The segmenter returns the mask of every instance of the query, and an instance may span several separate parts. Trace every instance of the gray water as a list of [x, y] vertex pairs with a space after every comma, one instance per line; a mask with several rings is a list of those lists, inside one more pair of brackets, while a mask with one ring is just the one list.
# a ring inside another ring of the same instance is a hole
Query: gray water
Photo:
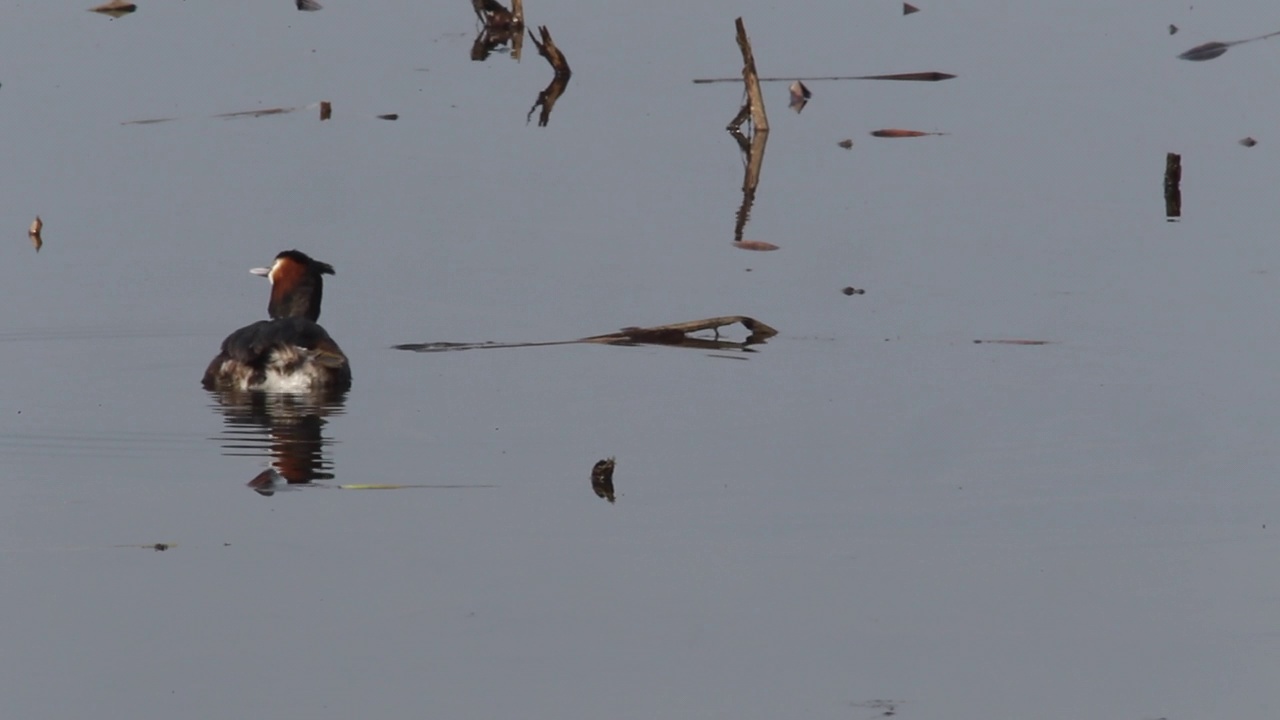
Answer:
[[[528, 3], [529, 24], [548, 26], [575, 72], [544, 129], [525, 116], [553, 73], [534, 50], [470, 61], [477, 24], [468, 3], [328, 3], [321, 13], [298, 13], [289, 1], [142, 2], [138, 13], [113, 21], [68, 3], [14, 2], [0, 17], [1, 228], [0, 299], [0, 696], [7, 717], [874, 718], [1273, 718], [1280, 703], [1280, 495], [1275, 474], [1280, 423], [1276, 135], [1279, 40], [1247, 44], [1203, 64], [1175, 59], [1190, 46], [1280, 29], [1272, 5], [932, 4], [905, 18], [897, 4]], [[334, 265], [322, 321], [351, 357], [356, 385], [345, 399], [318, 410], [277, 402], [239, 408], [199, 389], [199, 376], [227, 332], [264, 316], [268, 286], [245, 271], [294, 246]], [[733, 17], [743, 16], [764, 76], [944, 71], [959, 76], [944, 83], [810, 83], [815, 98], [799, 116], [786, 109], [786, 84], [765, 85], [772, 130], [747, 237], [782, 249], [754, 254], [731, 246], [743, 175], [738, 145], [722, 130], [738, 109], [741, 87], [689, 82], [739, 72]], [[419, 354], [391, 349], [396, 343], [543, 342], [728, 314], [752, 315], [781, 333], [750, 351], [577, 345]], [[317, 482], [266, 498], [244, 487], [259, 472], [301, 458]], [[1165, 152], [1183, 154], [1183, 218], [1166, 222], [1161, 186]], [[616, 505], [591, 493], [591, 465], [616, 456]], [[908, 140], [870, 137], [882, 127], [950, 133]], [[213, 118], [214, 114], [278, 107], [305, 108], [270, 117]], [[22, 233], [37, 212], [46, 222], [39, 254]], [[379, 491], [335, 488], [371, 484], [464, 486]], [[318, 121], [318, 101], [333, 102], [333, 120]]]

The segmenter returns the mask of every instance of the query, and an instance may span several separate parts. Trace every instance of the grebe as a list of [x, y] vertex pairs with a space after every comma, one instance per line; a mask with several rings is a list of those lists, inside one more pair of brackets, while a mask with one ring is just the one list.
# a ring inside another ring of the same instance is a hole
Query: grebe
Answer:
[[297, 250], [288, 250], [278, 254], [270, 268], [254, 268], [251, 273], [267, 277], [272, 285], [268, 311], [270, 319], [257, 322], [234, 331], [223, 341], [220, 352], [208, 366], [201, 383], [207, 389], [260, 390], [278, 392], [296, 392], [318, 389], [345, 390], [352, 384], [349, 360], [338, 345], [318, 323], [323, 289], [322, 274], [334, 275], [334, 268]]

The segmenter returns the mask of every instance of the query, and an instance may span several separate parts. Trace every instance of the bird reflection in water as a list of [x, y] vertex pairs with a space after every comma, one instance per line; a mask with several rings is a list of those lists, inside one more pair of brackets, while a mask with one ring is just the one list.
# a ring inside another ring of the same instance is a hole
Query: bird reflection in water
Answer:
[[275, 492], [334, 478], [332, 458], [329, 451], [334, 440], [324, 437], [324, 429], [330, 417], [343, 414], [346, 391], [319, 391], [308, 393], [269, 393], [257, 391], [222, 390], [210, 392], [214, 408], [224, 416], [225, 431], [218, 437], [225, 455], [242, 457], [271, 458], [271, 468], [261, 473], [247, 484], [262, 496], [272, 496]]

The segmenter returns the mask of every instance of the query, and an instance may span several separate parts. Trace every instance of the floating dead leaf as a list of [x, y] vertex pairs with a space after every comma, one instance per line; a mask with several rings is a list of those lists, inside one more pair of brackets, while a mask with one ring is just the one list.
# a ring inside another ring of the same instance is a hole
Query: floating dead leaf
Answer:
[[1180, 54], [1177, 58], [1192, 61], [1204, 61], [1216, 58], [1224, 54], [1229, 49], [1230, 44], [1215, 41], [1206, 43], [1192, 48]]
[[110, 0], [110, 2], [91, 8], [90, 11], [110, 16], [116, 18], [135, 12], [137, 9], [137, 5], [126, 0]]
[[383, 114], [375, 116], [379, 119], [390, 121], [395, 121], [399, 119], [399, 115], [395, 113], [389, 114]]
[[1241, 146], [1248, 147], [1253, 147], [1257, 145], [1258, 141], [1251, 137], [1246, 137], [1238, 141]]
[[324, 7], [316, 0], [296, 0], [296, 9], [300, 11], [305, 11], [312, 12], [321, 10]]
[[293, 112], [299, 109], [295, 107], [280, 107], [276, 108], [272, 108], [224, 113], [214, 115], [213, 117], [226, 118], [249, 117], [259, 117], [283, 114]]
[[903, 16], [913, 14], [920, 11], [919, 8], [909, 3], [903, 2]]
[[865, 294], [865, 289], [855, 288], [851, 286], [848, 286], [842, 289], [843, 294], [848, 296]]
[[994, 339], [980, 340], [973, 340], [974, 344], [999, 344], [1008, 345], [1031, 346], [1038, 346], [1050, 344], [1054, 341], [1019, 339]]
[[173, 121], [177, 118], [155, 118], [151, 119], [145, 119], [121, 122], [122, 125], [138, 125], [155, 124]]
[[1184, 52], [1177, 57], [1181, 59], [1193, 61], [1204, 61], [1216, 58], [1224, 54], [1230, 47], [1266, 39], [1280, 35], [1280, 30], [1255, 37], [1241, 40], [1226, 42], [1219, 42], [1215, 41], [1202, 44]]
[[615, 492], [612, 478], [615, 466], [615, 457], [611, 457], [599, 461], [594, 465], [591, 474], [592, 489], [598, 497], [605, 499], [611, 504], [615, 502]]
[[779, 246], [764, 241], [748, 240], [733, 242], [734, 246], [740, 249], [755, 251], [774, 251], [779, 249]]
[[43, 225], [42, 220], [38, 214], [35, 219], [31, 224], [28, 232], [30, 241], [38, 254], [43, 244], [41, 233]]
[[1168, 34], [1173, 35], [1177, 33], [1180, 29], [1175, 25], [1171, 23], [1168, 27]]
[[853, 140], [847, 138], [837, 143], [839, 147], [846, 149], [851, 149], [854, 144]]
[[319, 118], [322, 122], [331, 119], [332, 111], [331, 102], [327, 101], [321, 101], [319, 109]]
[[886, 138], [910, 138], [928, 136], [936, 136], [947, 135], [947, 133], [939, 132], [929, 132], [901, 129], [891, 129], [874, 130], [870, 134], [875, 137]]
[[812, 93], [802, 81], [795, 81], [789, 88], [790, 98], [789, 107], [797, 113], [801, 112], [812, 97]]

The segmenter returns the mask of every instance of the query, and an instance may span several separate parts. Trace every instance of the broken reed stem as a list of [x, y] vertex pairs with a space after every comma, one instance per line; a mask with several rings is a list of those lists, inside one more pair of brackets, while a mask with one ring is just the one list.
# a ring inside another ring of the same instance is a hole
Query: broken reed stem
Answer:
[[511, 10], [513, 18], [513, 25], [518, 28], [522, 29], [524, 26], [524, 22], [523, 5], [522, 0], [512, 0], [512, 6]]
[[742, 17], [737, 17], [735, 21], [737, 43], [743, 56], [743, 69], [742, 74], [748, 101], [753, 129], [758, 132], [767, 132], [769, 127], [762, 94], [752, 48], [746, 33]]
[[572, 73], [566, 59], [563, 54], [555, 44], [546, 26], [539, 26], [538, 31], [541, 36], [541, 43], [530, 29], [529, 34], [540, 54], [546, 59], [553, 69], [557, 78], [569, 78]]

